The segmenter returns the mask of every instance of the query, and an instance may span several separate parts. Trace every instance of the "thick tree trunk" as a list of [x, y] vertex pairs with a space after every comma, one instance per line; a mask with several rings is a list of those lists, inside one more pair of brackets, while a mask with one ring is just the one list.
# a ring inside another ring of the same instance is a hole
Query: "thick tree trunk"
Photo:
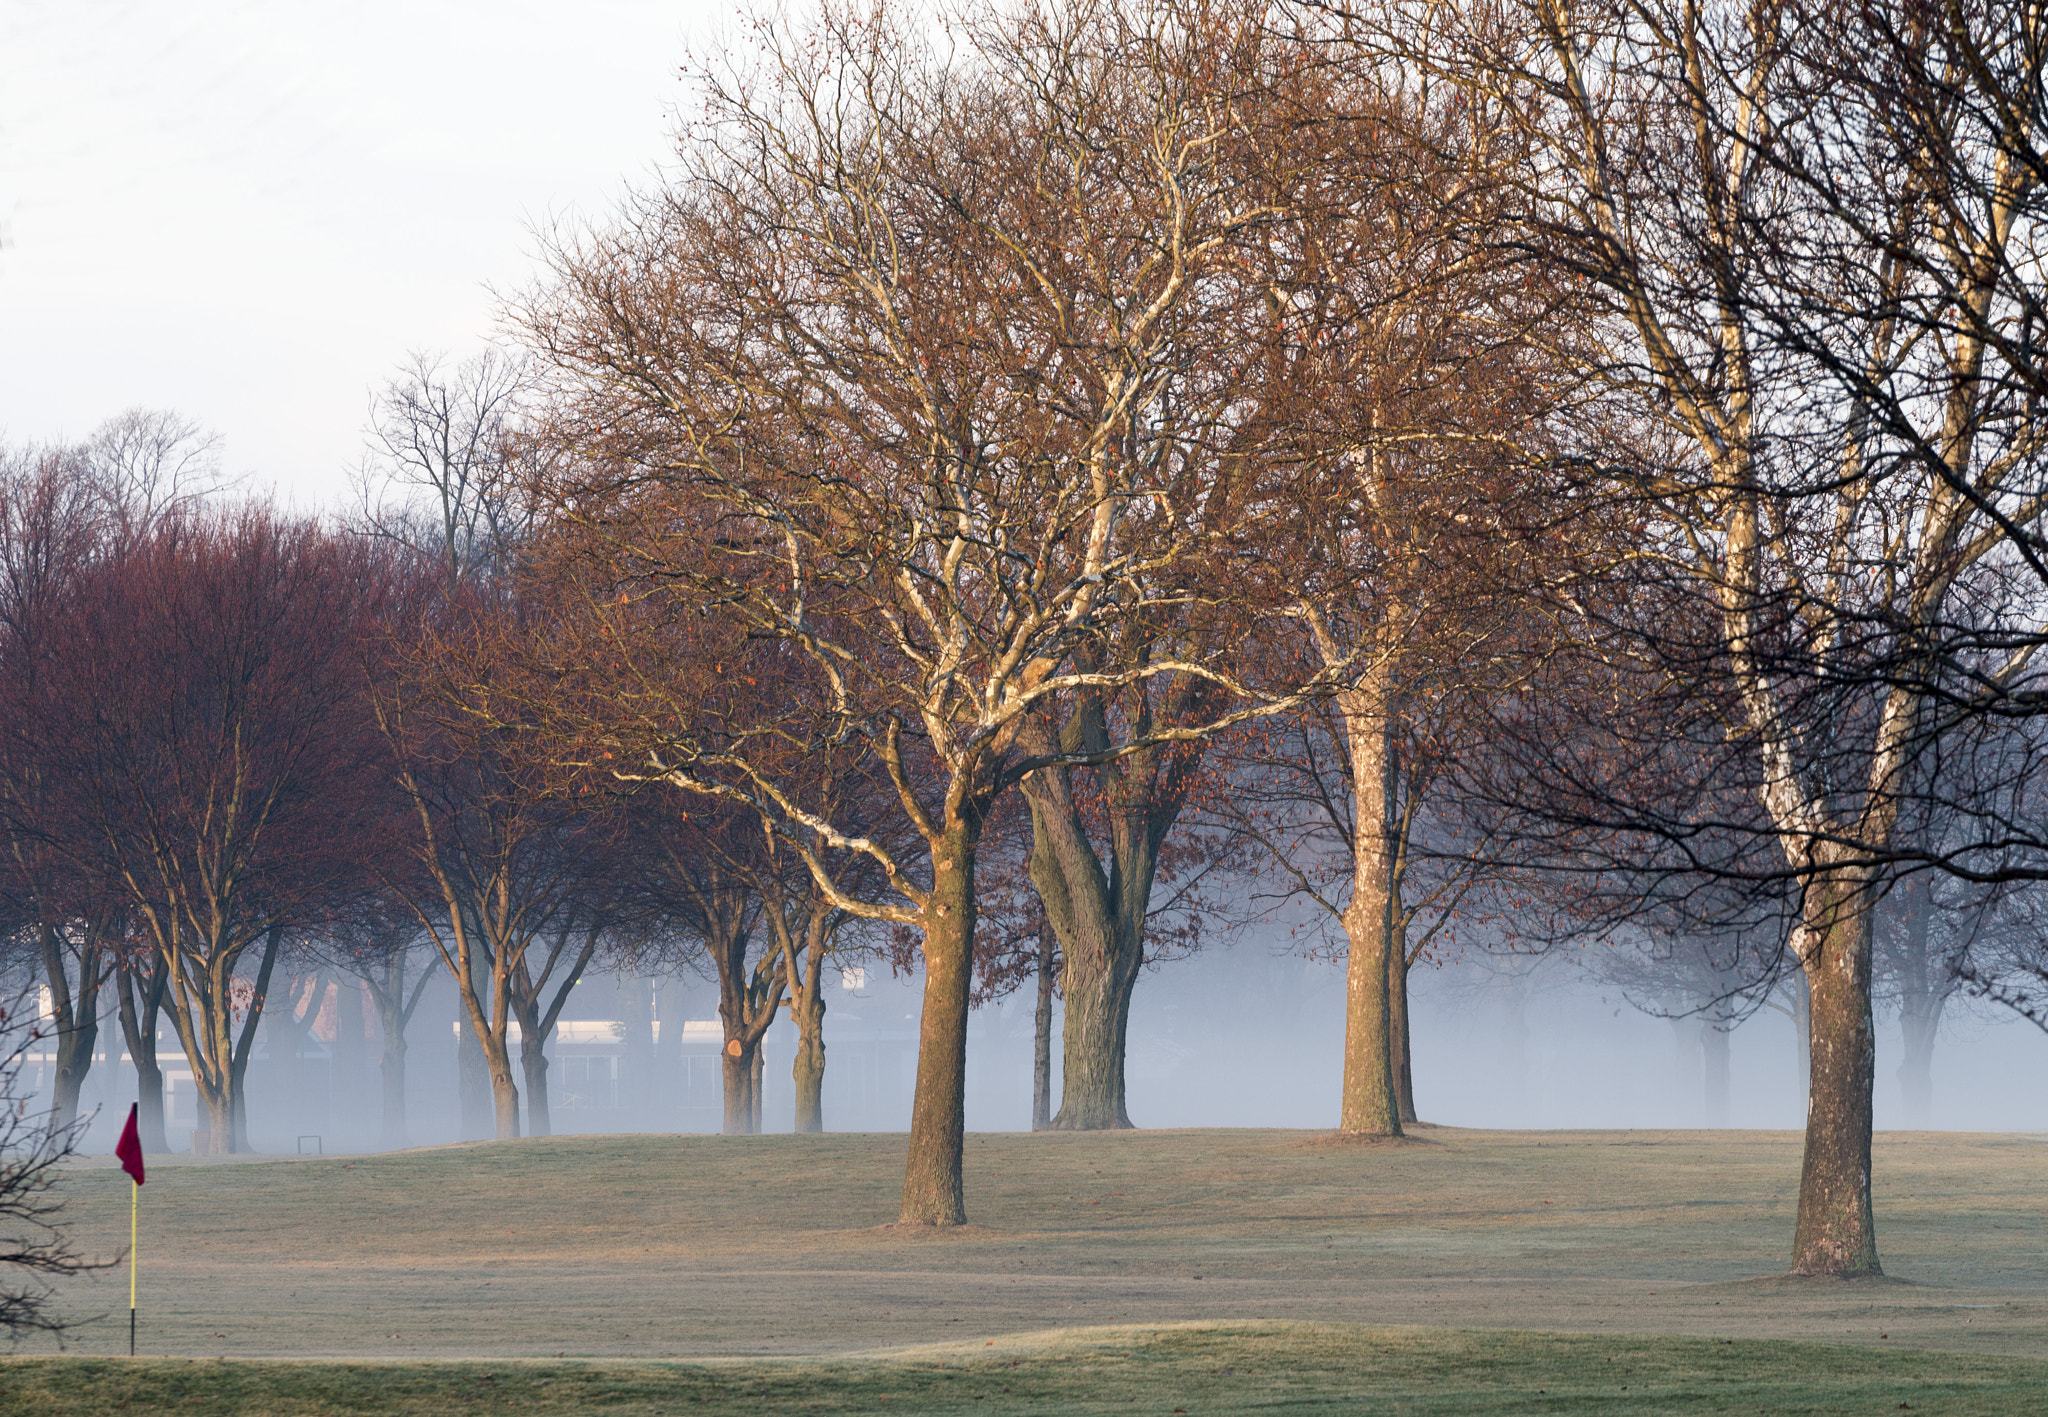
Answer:
[[1409, 998], [1410, 963], [1407, 951], [1406, 924], [1402, 914], [1397, 881], [1392, 907], [1394, 921], [1388, 954], [1389, 975], [1388, 988], [1391, 1061], [1399, 1119], [1405, 1125], [1419, 1122], [1414, 1099]]
[[1828, 880], [1811, 884], [1797, 943], [1810, 990], [1810, 1079], [1805, 1151], [1792, 1268], [1795, 1273], [1846, 1277], [1881, 1273], [1875, 1239], [1870, 1183], [1875, 1048], [1871, 1003], [1870, 901], [1860, 882]]
[[549, 1063], [544, 1050], [545, 1035], [537, 1028], [529, 1030], [522, 1024], [521, 1066], [526, 1086], [526, 1134], [535, 1137], [552, 1136], [551, 1115], [547, 1078]]
[[195, 1134], [195, 1150], [208, 1155], [233, 1155], [236, 1120], [234, 1115], [235, 1108], [230, 1094], [224, 1090], [200, 1089], [200, 1100], [203, 1110], [203, 1128]]
[[504, 1038], [501, 1034], [494, 1042], [496, 1046], [486, 1045], [485, 1054], [491, 1085], [495, 1137], [499, 1140], [516, 1139], [521, 1135], [519, 1095]]
[[[1061, 991], [1063, 997], [1061, 1103], [1049, 1126], [1060, 1131], [1132, 1128], [1126, 1105], [1125, 1057], [1131, 1001], [1144, 958], [1144, 935], [1161, 845], [1179, 820], [1197, 759], [1183, 759], [1165, 767], [1161, 749], [1149, 749], [1097, 771], [1103, 790], [1109, 851], [1106, 868], [1073, 795], [1071, 770], [1051, 767], [1032, 774], [1022, 784], [1034, 823], [1029, 872], [1057, 937], [1063, 961]], [[1100, 703], [1082, 710], [1071, 727], [1089, 742], [1106, 743]], [[1040, 753], [1056, 747], [1047, 726], [1034, 722], [1025, 732]]]
[[1045, 1131], [1051, 1127], [1051, 1041], [1054, 986], [1054, 933], [1048, 924], [1041, 926], [1037, 975], [1037, 996], [1034, 1020], [1034, 1055], [1032, 1131]]
[[[1061, 1103], [1049, 1126], [1055, 1130], [1129, 1129], [1132, 1125], [1126, 1109], [1122, 1041], [1129, 994], [1137, 976], [1144, 907], [1140, 899], [1135, 919], [1125, 907], [1138, 893], [1126, 885], [1126, 863], [1114, 857], [1106, 875], [1073, 801], [1066, 776], [1049, 772], [1034, 775], [1025, 788], [1035, 828], [1029, 871], [1058, 940], [1063, 964], [1061, 991], [1063, 997]], [[1148, 896], [1152, 873], [1147, 851], [1129, 864], [1143, 879], [1130, 882]], [[1116, 832], [1120, 842], [1131, 832]]]
[[899, 1223], [942, 1226], [965, 1224], [963, 1179], [965, 1072], [975, 913], [974, 880], [976, 834], [967, 826], [955, 825], [933, 844], [934, 882], [922, 915], [925, 979], [915, 1091]]
[[724, 1086], [724, 1111], [723, 1130], [726, 1135], [750, 1135], [757, 1130], [754, 1121], [756, 1110], [753, 1093], [757, 1070], [753, 1064], [758, 1048], [748, 1046], [744, 1037], [729, 1037], [721, 1057]]
[[822, 987], [814, 980], [804, 999], [793, 1010], [798, 1036], [792, 1071], [795, 1093], [794, 1131], [798, 1133], [821, 1133], [825, 1130], [822, 1103], [822, 1087], [825, 1075], [826, 1051], [823, 1030], [826, 1007]]
[[139, 986], [130, 969], [124, 968], [114, 977], [121, 1027], [137, 1077], [138, 1136], [145, 1153], [160, 1154], [169, 1152], [165, 1115], [164, 1074], [157, 1059], [156, 1038], [159, 1014], [167, 977], [160, 957], [155, 958], [149, 980]]
[[1355, 793], [1354, 868], [1351, 898], [1342, 918], [1348, 942], [1346, 1035], [1339, 1129], [1347, 1134], [1402, 1136], [1400, 1110], [1395, 1088], [1390, 980], [1392, 974], [1394, 850], [1390, 829], [1395, 781], [1390, 722], [1383, 694], [1352, 691], [1341, 696]]

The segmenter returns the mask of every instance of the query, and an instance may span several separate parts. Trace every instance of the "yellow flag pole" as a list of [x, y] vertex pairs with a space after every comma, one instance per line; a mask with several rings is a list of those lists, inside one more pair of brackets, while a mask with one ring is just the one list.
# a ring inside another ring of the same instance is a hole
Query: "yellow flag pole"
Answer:
[[131, 1240], [130, 1257], [131, 1281], [130, 1304], [131, 1315], [130, 1336], [130, 1356], [135, 1356], [136, 1336], [136, 1246], [138, 1231], [139, 1193], [140, 1185], [131, 1181]]

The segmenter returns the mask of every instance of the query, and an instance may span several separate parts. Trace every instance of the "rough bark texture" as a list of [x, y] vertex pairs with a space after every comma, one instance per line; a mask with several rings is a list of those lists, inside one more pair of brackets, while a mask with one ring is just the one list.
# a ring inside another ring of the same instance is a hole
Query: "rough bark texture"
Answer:
[[1370, 690], [1341, 694], [1355, 800], [1353, 853], [1354, 872], [1351, 897], [1342, 918], [1348, 942], [1346, 1035], [1339, 1129], [1345, 1133], [1399, 1137], [1403, 1133], [1393, 1065], [1392, 1012], [1390, 998], [1395, 919], [1393, 895], [1395, 855], [1391, 833], [1395, 767], [1384, 693]]
[[[1076, 795], [1072, 768], [1042, 768], [1022, 783], [1034, 827], [1029, 872], [1058, 941], [1063, 961], [1061, 988], [1063, 1000], [1061, 1104], [1049, 1127], [1058, 1131], [1132, 1128], [1126, 1102], [1125, 1057], [1131, 1001], [1144, 959], [1145, 928], [1162, 847], [1180, 817], [1201, 766], [1199, 745], [1144, 748], [1092, 770], [1101, 794], [1100, 830], [1108, 850], [1105, 864]], [[1111, 744], [1109, 704], [1084, 695], [1056, 741], [1048, 724], [1033, 720], [1020, 735], [1037, 752], [1107, 749]], [[1169, 721], [1199, 706], [1208, 690], [1197, 682], [1175, 680], [1161, 708]], [[1145, 690], [1126, 703], [1131, 737], [1141, 737], [1154, 728], [1153, 705]]]
[[1870, 1184], [1875, 1047], [1870, 1000], [1871, 939], [1869, 903], [1858, 882], [1831, 880], [1814, 884], [1799, 930], [1798, 949], [1810, 990], [1810, 1063], [1808, 1116], [1793, 1264], [1794, 1273], [1844, 1276], [1879, 1274]]
[[[729, 1038], [721, 1059], [724, 1084], [723, 1095], [724, 1100], [723, 1131], [725, 1135], [749, 1135], [755, 1132], [754, 1082], [756, 1075], [754, 1064], [755, 1048], [745, 1046], [742, 1039]], [[734, 1052], [736, 1045], [744, 1051]]]
[[1106, 874], [1089, 840], [1066, 772], [1050, 770], [1035, 774], [1025, 787], [1034, 825], [1034, 846], [1028, 867], [1065, 959], [1061, 1106], [1049, 1126], [1056, 1130], [1130, 1129], [1126, 1103], [1122, 1041], [1129, 1000], [1142, 959], [1143, 920], [1157, 854], [1140, 823], [1125, 818], [1112, 826], [1111, 866]]
[[975, 832], [958, 824], [934, 841], [934, 882], [922, 912], [925, 979], [915, 1091], [899, 1223], [944, 1226], [966, 1223], [962, 1174], [967, 1031], [972, 973], [972, 943], [975, 920], [974, 875]]

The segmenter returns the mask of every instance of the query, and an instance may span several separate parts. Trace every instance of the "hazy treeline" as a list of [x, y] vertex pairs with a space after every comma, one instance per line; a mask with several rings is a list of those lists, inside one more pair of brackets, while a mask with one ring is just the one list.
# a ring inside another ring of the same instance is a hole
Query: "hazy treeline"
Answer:
[[[702, 963], [718, 984], [729, 1131], [760, 1126], [760, 1040], [784, 1007], [797, 1027], [797, 1129], [821, 1129], [826, 961], [870, 954], [923, 976], [903, 1222], [959, 1224], [969, 1011], [982, 999], [1035, 987], [1041, 1080], [1061, 997], [1059, 1128], [1128, 1127], [1123, 1057], [1140, 970], [1245, 912], [1306, 911], [1347, 959], [1341, 1129], [1390, 1136], [1414, 1119], [1408, 971], [1456, 941], [1524, 954], [1595, 939], [1601, 976], [1647, 1007], [1725, 1028], [1767, 1003], [1794, 1014], [1811, 1060], [1796, 1269], [1870, 1273], [1873, 1000], [1890, 991], [1921, 1079], [1944, 1001], [1965, 986], [2042, 1018], [2038, 677], [2044, 598], [2040, 210], [2048, 160], [2035, 10], [1661, 5], [1188, 6], [1102, 2], [961, 11], [936, 46], [923, 13], [827, 8], [698, 67], [673, 167], [602, 220], [545, 232], [543, 275], [505, 302], [506, 353], [451, 367], [418, 358], [381, 394], [358, 505], [320, 521], [187, 483], [206, 462], [189, 429], [136, 416], [82, 448], [15, 449], [7, 466], [3, 625], [10, 939], [51, 987], [63, 1109], [109, 988], [150, 1103], [156, 1018], [170, 1018], [205, 1104], [207, 1145], [234, 1150], [252, 1034], [284, 954], [316, 950], [372, 984], [402, 1125], [404, 1029], [427, 969], [453, 980], [503, 1136], [548, 1129], [546, 1039], [585, 967]], [[153, 462], [104, 451], [143, 425], [160, 430]]]

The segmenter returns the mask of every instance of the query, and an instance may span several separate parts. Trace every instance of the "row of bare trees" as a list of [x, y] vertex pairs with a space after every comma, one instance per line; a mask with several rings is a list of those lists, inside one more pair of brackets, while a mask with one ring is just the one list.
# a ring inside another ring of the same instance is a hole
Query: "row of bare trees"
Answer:
[[[704, 70], [673, 173], [606, 222], [553, 237], [550, 275], [508, 311], [537, 366], [548, 456], [529, 479], [547, 579], [577, 637], [530, 648], [490, 721], [535, 732], [553, 760], [753, 816], [838, 910], [916, 933], [927, 983], [903, 1222], [959, 1223], [961, 1097], [980, 870], [1013, 788], [1027, 806], [1029, 875], [1065, 963], [1068, 1126], [1125, 1124], [1118, 1057], [1159, 861], [1178, 832], [1220, 821], [1340, 925], [1350, 960], [1343, 1128], [1398, 1133], [1409, 932], [1541, 900], [1542, 939], [1622, 925], [1758, 940], [1756, 970], [1799, 969], [1810, 1015], [1812, 1101], [1794, 1268], [1871, 1273], [1872, 914], [1903, 873], [2010, 882], [2042, 873], [2030, 780], [2041, 603], [2037, 212], [2042, 46], [2033, 9], [1567, 3], [1187, 6], [1104, 1], [961, 13], [941, 53], [907, 14], [829, 7], [807, 29], [767, 23], [747, 60]], [[679, 697], [671, 665], [695, 656], [716, 682]], [[834, 794], [845, 754], [883, 790]], [[733, 679], [777, 685], [769, 714], [751, 710]], [[846, 861], [864, 860], [877, 888], [846, 889]]]
[[941, 49], [919, 15], [878, 6], [756, 26], [756, 49], [703, 67], [673, 168], [607, 220], [549, 235], [547, 275], [506, 309], [522, 360], [411, 368], [381, 399], [363, 514], [344, 535], [250, 508], [193, 512], [48, 465], [60, 514], [21, 541], [21, 625], [8, 631], [10, 839], [37, 929], [82, 989], [93, 931], [147, 943], [134, 997], [167, 999], [223, 1138], [269, 964], [237, 998], [238, 960], [271, 960], [288, 925], [376, 917], [418, 932], [456, 983], [502, 1136], [520, 1126], [509, 1026], [518, 1022], [529, 1121], [546, 1124], [544, 1037], [594, 952], [700, 946], [719, 978], [730, 1130], [758, 1127], [760, 1038], [785, 1003], [799, 1024], [799, 1126], [822, 1126], [823, 960], [847, 946], [913, 953], [925, 987], [902, 1224], [961, 1224], [967, 1013], [981, 991], [1060, 968], [1065, 1088], [1053, 1127], [1128, 1127], [1122, 1060], [1135, 982], [1225, 881], [1320, 911], [1348, 959], [1342, 1130], [1396, 1136], [1413, 1116], [1407, 972], [1451, 935], [1538, 947], [1588, 936], [1712, 944], [1686, 1008], [1720, 1010], [1798, 977], [1812, 1060], [1795, 1270], [1872, 1273], [1873, 947], [1881, 902], [1900, 901], [1895, 977], [1919, 1035], [1957, 980], [2034, 1009], [2043, 971], [2019, 932], [1965, 961], [1928, 944], [1935, 899], [1962, 889], [1990, 919], [2021, 920], [2048, 866], [2034, 781], [2044, 572], [2040, 365], [2043, 37], [2035, 8], [1431, 0], [1417, 5], [1051, 0], [955, 15]]

